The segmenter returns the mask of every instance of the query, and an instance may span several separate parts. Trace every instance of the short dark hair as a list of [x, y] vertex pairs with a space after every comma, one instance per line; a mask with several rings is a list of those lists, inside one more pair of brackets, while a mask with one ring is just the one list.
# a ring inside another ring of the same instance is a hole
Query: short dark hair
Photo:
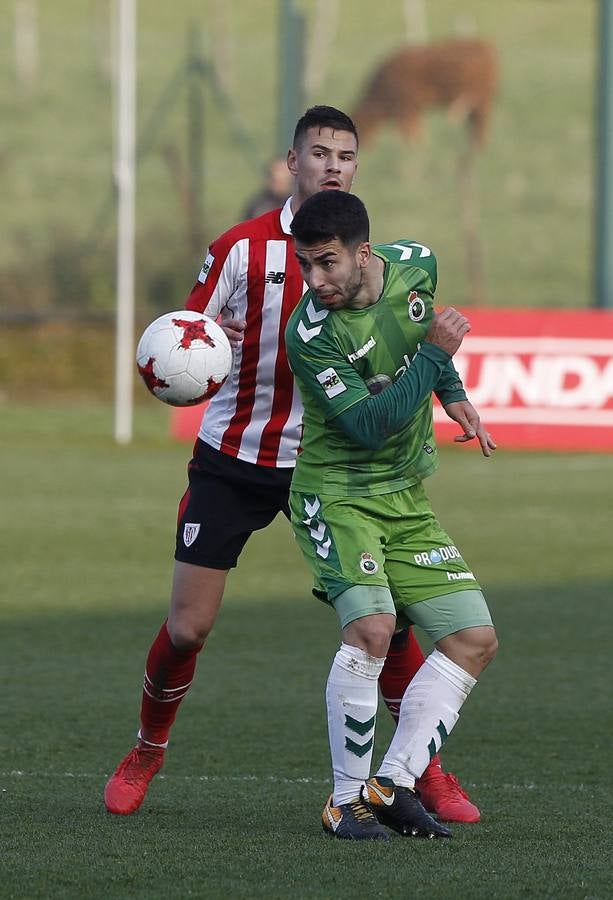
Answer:
[[324, 105], [317, 105], [309, 108], [299, 120], [295, 129], [292, 146], [295, 150], [301, 142], [308, 129], [314, 127], [345, 131], [352, 133], [358, 144], [358, 136], [356, 126], [350, 117], [341, 111], [333, 107]]
[[310, 246], [337, 238], [344, 246], [355, 246], [369, 239], [369, 219], [365, 206], [357, 196], [338, 190], [328, 190], [315, 193], [301, 205], [290, 226], [294, 238], [302, 244]]

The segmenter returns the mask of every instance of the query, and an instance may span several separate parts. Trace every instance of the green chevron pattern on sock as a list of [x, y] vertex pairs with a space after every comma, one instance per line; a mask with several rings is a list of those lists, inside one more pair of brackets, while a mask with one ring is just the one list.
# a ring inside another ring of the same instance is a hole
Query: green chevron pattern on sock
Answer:
[[437, 749], [436, 743], [433, 737], [428, 746], [429, 756], [431, 761], [448, 738], [448, 733], [442, 720], [439, 720], [436, 730], [438, 731], [441, 741], [440, 745]]
[[362, 736], [375, 727], [376, 716], [374, 715], [368, 720], [364, 722], [355, 719], [348, 715], [345, 715], [345, 726], [350, 730]]
[[372, 737], [363, 745], [358, 744], [346, 736], [345, 743], [345, 748], [350, 752], [360, 758], [364, 757], [371, 749], [375, 739]]

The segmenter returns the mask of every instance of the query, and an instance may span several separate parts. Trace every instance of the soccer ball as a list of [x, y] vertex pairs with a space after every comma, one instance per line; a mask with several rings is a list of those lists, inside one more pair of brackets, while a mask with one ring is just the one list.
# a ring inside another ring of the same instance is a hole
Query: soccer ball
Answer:
[[181, 407], [196, 405], [211, 398], [225, 382], [232, 367], [232, 351], [228, 339], [220, 326], [200, 313], [188, 309], [164, 314], [151, 323], [144, 331], [137, 346], [136, 359], [138, 371], [149, 391], [160, 400], [170, 405]]

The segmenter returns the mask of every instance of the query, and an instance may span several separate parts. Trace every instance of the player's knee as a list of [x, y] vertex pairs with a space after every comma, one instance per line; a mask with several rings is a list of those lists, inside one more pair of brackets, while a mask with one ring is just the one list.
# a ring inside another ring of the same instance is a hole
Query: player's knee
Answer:
[[479, 677], [481, 673], [492, 660], [496, 654], [498, 643], [494, 628], [490, 626], [478, 626], [463, 629], [450, 635], [437, 643], [438, 649], [475, 678]]
[[479, 640], [472, 645], [469, 652], [472, 657], [473, 664], [478, 670], [483, 671], [495, 657], [498, 647], [498, 642], [494, 628], [483, 628], [479, 636]]
[[346, 628], [344, 632], [344, 640], [354, 646], [358, 646], [371, 656], [378, 658], [384, 658], [387, 654], [389, 646], [394, 630], [395, 618], [390, 615], [369, 615], [354, 621], [347, 628], [351, 630], [351, 636], [345, 634]]
[[190, 650], [202, 647], [211, 629], [202, 623], [190, 621], [185, 621], [180, 619], [173, 621], [170, 617], [167, 624], [168, 631], [172, 644], [179, 650]]
[[491, 632], [485, 639], [481, 651], [482, 668], [485, 668], [494, 658], [497, 652], [499, 645], [495, 630], [491, 628]]

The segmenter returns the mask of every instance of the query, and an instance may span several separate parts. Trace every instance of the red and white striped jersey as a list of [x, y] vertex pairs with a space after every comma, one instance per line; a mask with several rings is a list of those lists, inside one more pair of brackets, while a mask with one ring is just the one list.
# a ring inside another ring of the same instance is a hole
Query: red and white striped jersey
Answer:
[[294, 467], [300, 436], [302, 406], [287, 359], [284, 336], [288, 318], [306, 289], [294, 253], [293, 240], [290, 230], [292, 215], [289, 199], [284, 207], [234, 226], [211, 244], [200, 274], [187, 302], [187, 307], [224, 322], [233, 319], [246, 320], [243, 343], [234, 348], [232, 370], [223, 386], [212, 399], [203, 417], [199, 437], [206, 443], [227, 454], [248, 462], [271, 467]]

